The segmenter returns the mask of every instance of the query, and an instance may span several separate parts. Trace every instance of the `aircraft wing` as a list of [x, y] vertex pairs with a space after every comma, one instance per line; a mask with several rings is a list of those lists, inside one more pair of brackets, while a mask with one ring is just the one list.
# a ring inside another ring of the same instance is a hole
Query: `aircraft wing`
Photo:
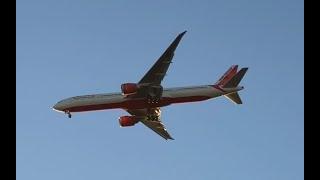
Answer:
[[174, 140], [167, 131], [165, 127], [160, 118], [161, 113], [160, 108], [155, 108], [150, 110], [147, 112], [149, 110], [143, 109], [145, 110], [127, 110], [130, 114], [139, 117], [140, 121], [141, 122], [146, 126], [148, 127], [162, 137], [167, 140], [169, 139]]
[[161, 56], [152, 67], [144, 76], [139, 82], [139, 84], [149, 84], [160, 85], [164, 77], [165, 76], [174, 55], [174, 52], [183, 36], [186, 32], [185, 30], [184, 32], [180, 33], [176, 38]]
[[144, 119], [140, 121], [142, 122], [142, 123], [158, 134], [162, 137], [167, 140], [169, 139], [174, 140], [167, 131], [164, 125], [160, 120], [158, 121], [152, 121]]

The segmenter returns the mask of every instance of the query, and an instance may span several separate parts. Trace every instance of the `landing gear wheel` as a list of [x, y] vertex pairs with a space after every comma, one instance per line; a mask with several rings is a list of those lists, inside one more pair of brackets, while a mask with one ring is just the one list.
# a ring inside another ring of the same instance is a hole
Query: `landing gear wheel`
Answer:
[[70, 112], [68, 111], [64, 112], [67, 114], [70, 119], [72, 116]]
[[150, 104], [155, 104], [159, 103], [160, 99], [160, 98], [154, 96], [150, 96], [148, 97], [147, 98], [147, 103]]

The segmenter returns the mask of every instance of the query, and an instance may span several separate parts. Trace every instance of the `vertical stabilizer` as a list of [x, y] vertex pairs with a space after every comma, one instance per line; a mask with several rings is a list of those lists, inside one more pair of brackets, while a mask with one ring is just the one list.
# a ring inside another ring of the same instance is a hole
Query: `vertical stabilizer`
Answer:
[[222, 85], [222, 87], [227, 88], [237, 87], [240, 82], [248, 69], [249, 68], [243, 68], [237, 73], [235, 73], [237, 74], [233, 76], [226, 84]]
[[215, 85], [222, 86], [226, 84], [237, 72], [238, 65], [232, 65], [223, 75], [215, 84]]

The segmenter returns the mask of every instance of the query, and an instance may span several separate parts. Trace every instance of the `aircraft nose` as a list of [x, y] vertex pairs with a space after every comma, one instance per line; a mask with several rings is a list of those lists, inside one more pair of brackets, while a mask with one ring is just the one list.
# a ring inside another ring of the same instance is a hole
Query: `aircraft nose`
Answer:
[[60, 103], [56, 103], [52, 108], [57, 111], [62, 111], [62, 107]]

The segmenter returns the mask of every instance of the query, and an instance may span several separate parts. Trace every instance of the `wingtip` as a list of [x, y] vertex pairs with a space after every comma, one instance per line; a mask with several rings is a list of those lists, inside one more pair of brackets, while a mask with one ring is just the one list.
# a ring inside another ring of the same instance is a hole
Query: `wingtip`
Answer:
[[241, 71], [243, 69], [243, 71], [247, 71], [249, 68], [248, 67], [244, 67], [244, 68], [241, 68]]
[[179, 39], [181, 39], [187, 31], [185, 31], [181, 33], [176, 37]]
[[170, 137], [165, 140], [176, 140], [170, 136]]

